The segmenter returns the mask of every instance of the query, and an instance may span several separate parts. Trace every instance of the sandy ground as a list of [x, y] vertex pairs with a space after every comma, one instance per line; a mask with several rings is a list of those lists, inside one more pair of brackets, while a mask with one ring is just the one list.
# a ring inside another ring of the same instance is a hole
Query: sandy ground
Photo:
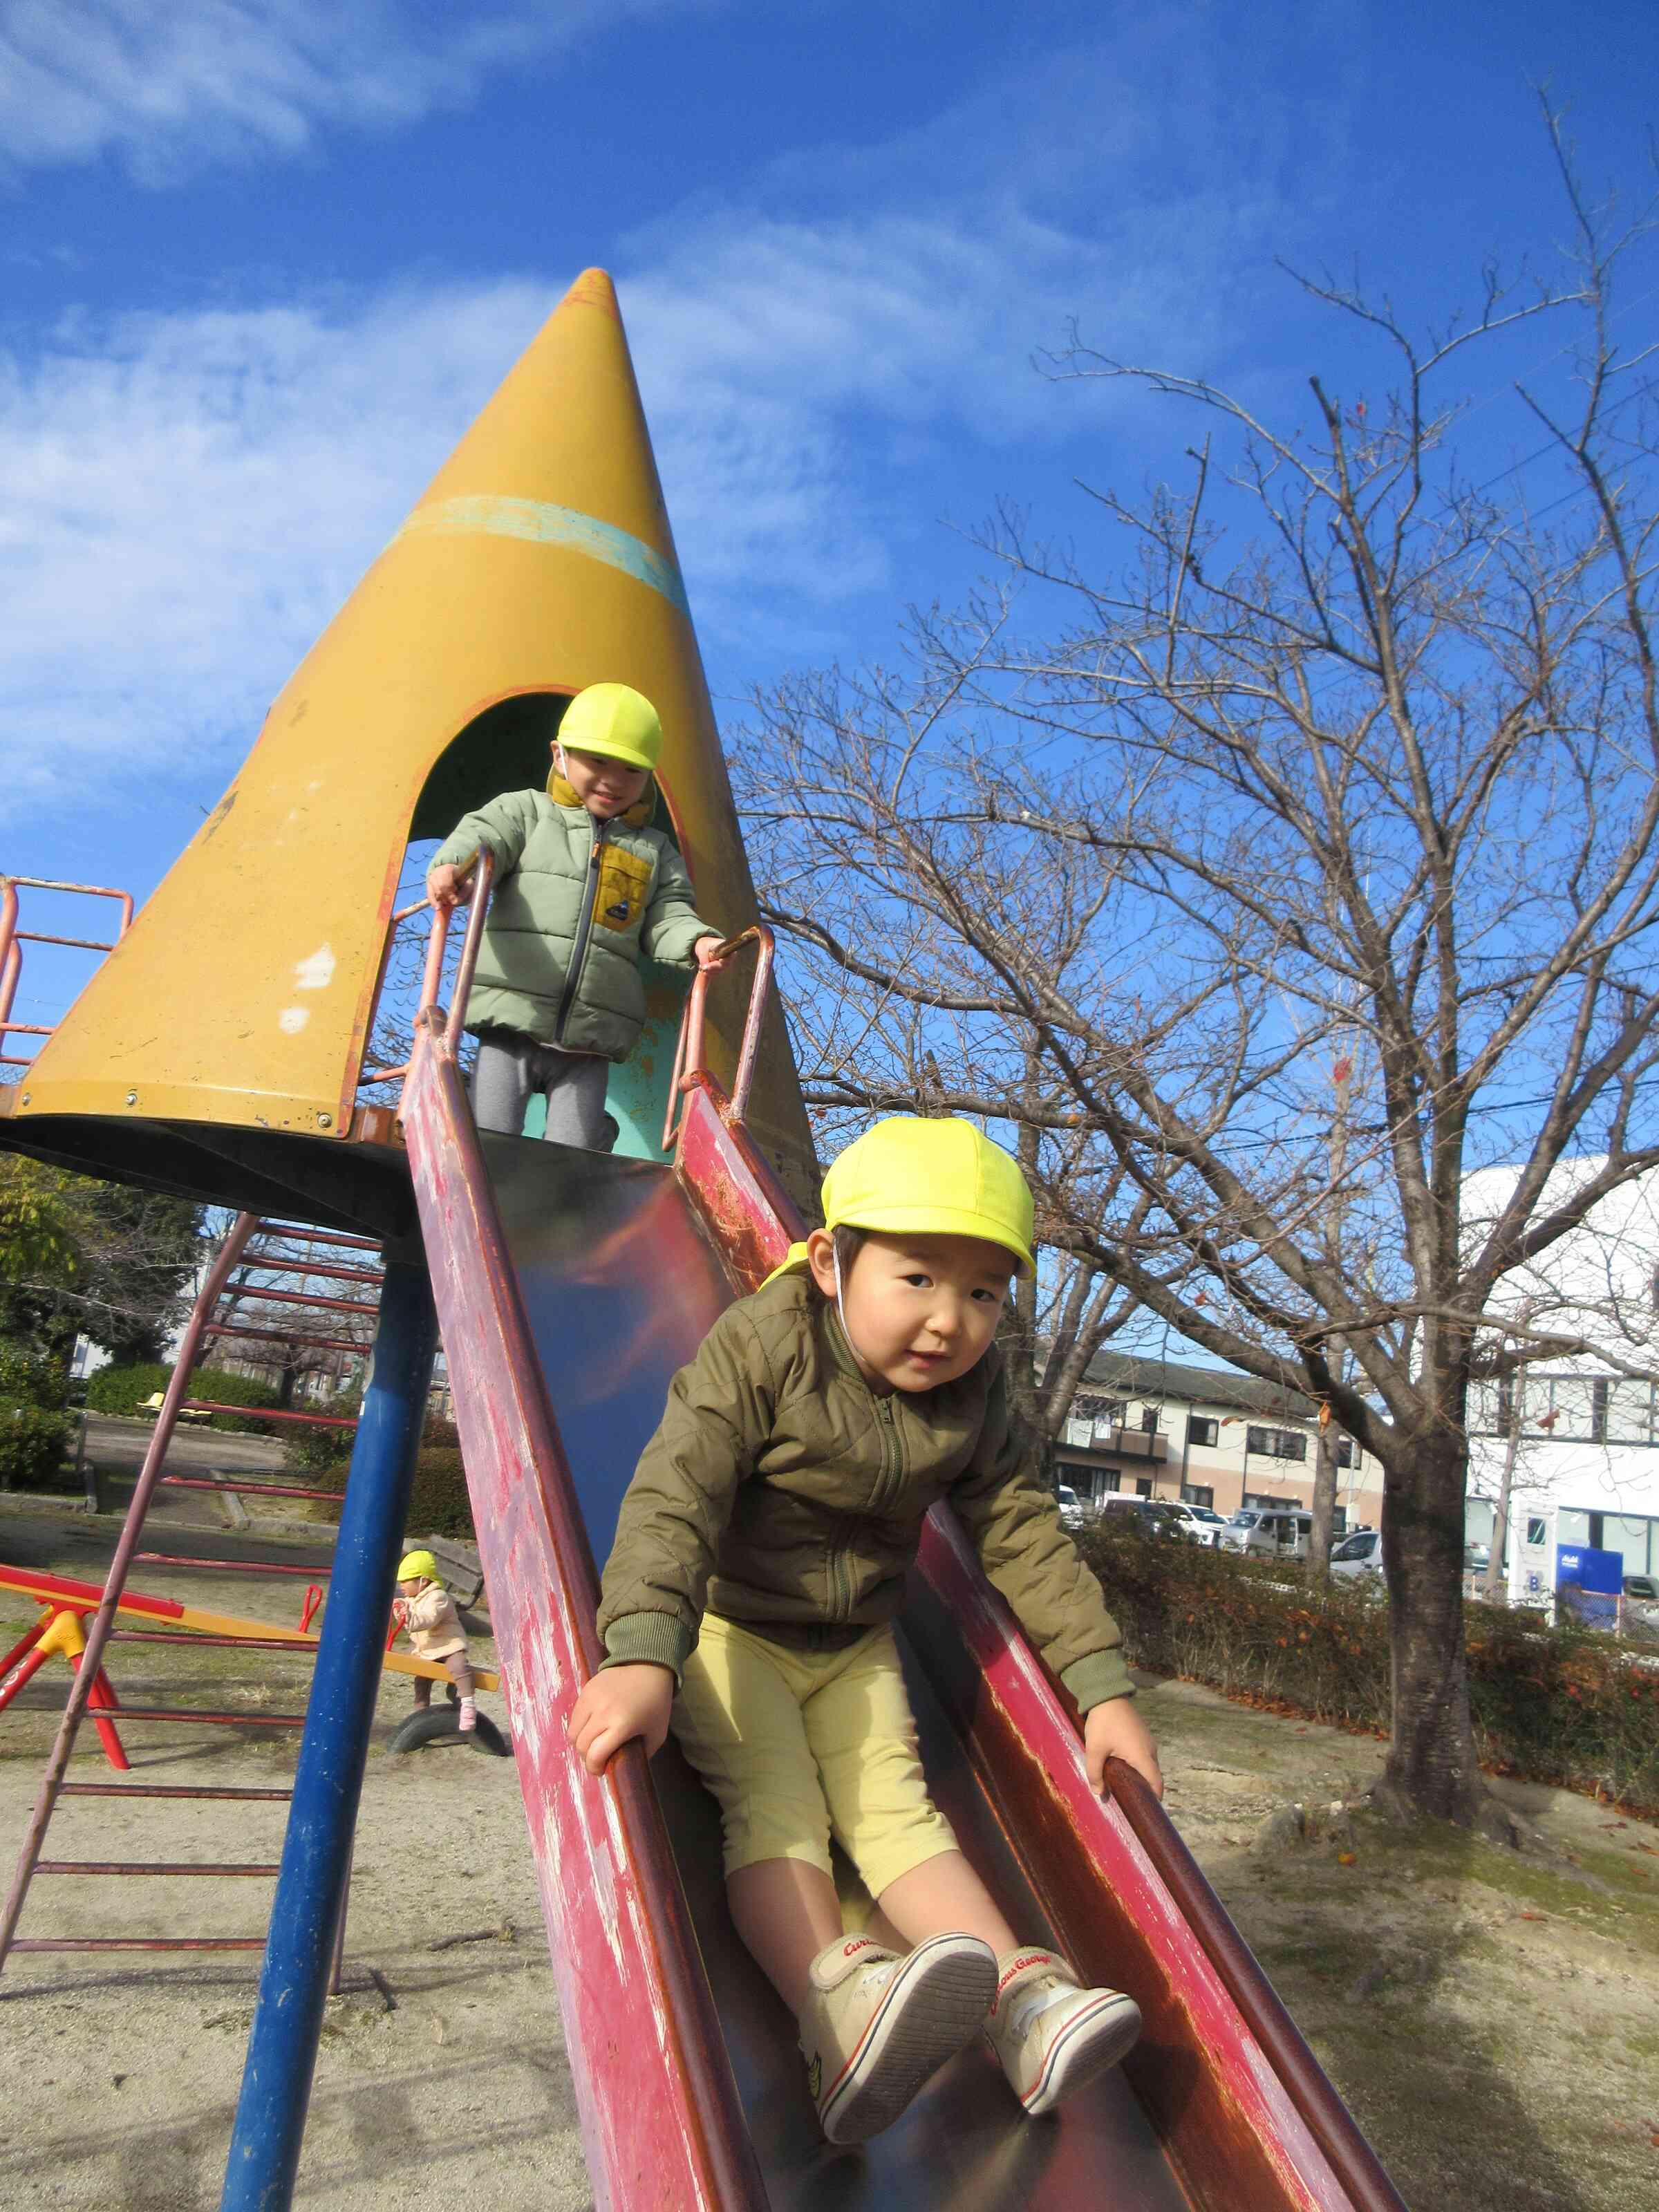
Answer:
[[[1659, 2191], [1659, 1832], [1559, 1792], [1510, 1790], [1534, 1840], [1520, 1855], [1472, 1842], [1401, 1839], [1361, 1814], [1352, 1832], [1288, 1851], [1257, 1847], [1259, 1827], [1280, 1806], [1354, 1799], [1382, 1759], [1379, 1744], [1244, 1711], [1189, 1684], [1146, 1684], [1143, 1704], [1165, 1750], [1170, 1808], [1188, 1841], [1413, 2205], [1500, 2212], [1625, 2212]], [[328, 2005], [296, 2203], [353, 2212], [408, 2202], [584, 2212], [592, 2202], [577, 2141], [570, 2085], [513, 1765], [459, 1748], [394, 1759], [385, 1746], [410, 1698], [407, 1681], [386, 1680], [360, 1816], [343, 1996]], [[0, 1983], [0, 2208], [97, 2204], [120, 2212], [191, 2212], [216, 2204], [252, 2011], [258, 1954], [15, 1957]], [[270, 1882], [40, 1879], [21, 1932], [258, 1932]], [[275, 1859], [285, 1808], [277, 1805], [125, 1806], [90, 1799], [66, 1802], [48, 1842], [51, 1856]], [[127, 1701], [210, 1704], [251, 1713], [300, 1711], [307, 1670], [276, 1655], [191, 1654], [123, 1644], [111, 1669]], [[137, 1770], [154, 1780], [282, 1784], [292, 1771], [293, 1731], [132, 1723], [125, 1730]], [[0, 1863], [10, 1867], [62, 1698], [62, 1681], [43, 1674], [0, 1721]], [[94, 1579], [116, 1528], [0, 1499], [0, 1558]], [[134, 1583], [214, 1607], [292, 1623], [304, 1583], [145, 1567]], [[317, 1552], [213, 1532], [187, 1492], [168, 1498], [198, 1517], [173, 1531], [179, 1548], [304, 1562]], [[12, 1642], [30, 1613], [0, 1592], [0, 1638]], [[105, 1771], [89, 1732], [76, 1756], [77, 1779]]]

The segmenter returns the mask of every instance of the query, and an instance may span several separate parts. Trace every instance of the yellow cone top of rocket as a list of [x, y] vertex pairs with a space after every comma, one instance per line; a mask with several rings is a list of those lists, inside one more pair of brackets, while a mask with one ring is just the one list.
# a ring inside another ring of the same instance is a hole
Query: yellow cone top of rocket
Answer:
[[[349, 1137], [362, 1126], [358, 1094], [401, 872], [410, 839], [445, 836], [463, 813], [504, 791], [543, 785], [562, 714], [579, 714], [587, 749], [627, 746], [659, 779], [705, 918], [733, 934], [758, 915], [629, 350], [611, 280], [595, 269], [574, 285], [270, 708], [257, 744], [228, 790], [51, 1038], [14, 1095], [5, 1139], [50, 1157], [271, 1211], [272, 1192], [296, 1188], [294, 1141], [305, 1139], [304, 1177], [350, 1186]], [[761, 1145], [799, 1186], [811, 1176], [810, 1139], [781, 1021], [773, 1010], [750, 1115]], [[741, 984], [711, 1000], [711, 1060], [729, 1072], [744, 1007]], [[645, 720], [633, 699], [659, 725], [654, 760]]]

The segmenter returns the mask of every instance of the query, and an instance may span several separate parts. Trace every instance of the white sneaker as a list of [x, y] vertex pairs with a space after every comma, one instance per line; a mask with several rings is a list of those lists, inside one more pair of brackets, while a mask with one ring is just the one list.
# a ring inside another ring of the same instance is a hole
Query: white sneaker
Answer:
[[471, 1733], [476, 1729], [477, 1712], [476, 1701], [473, 1697], [465, 1696], [459, 1700], [458, 1728], [460, 1733]]
[[996, 1991], [996, 1961], [988, 1944], [967, 1934], [950, 1933], [927, 1939], [902, 1960], [866, 1936], [843, 1937], [821, 1952], [811, 1965], [809, 1993], [800, 2012], [801, 2046], [808, 2064], [808, 2081], [826, 2137], [837, 2144], [863, 2142], [892, 2124], [937, 2069], [972, 2040]]
[[1131, 1997], [1111, 1990], [1080, 1988], [1070, 1967], [1057, 1954], [1038, 1948], [1022, 1948], [1000, 1959], [996, 1995], [983, 2024], [985, 2037], [1028, 2115], [1045, 2114], [1069, 2094], [1121, 2061], [1133, 2047], [1141, 2030], [1141, 2014]]

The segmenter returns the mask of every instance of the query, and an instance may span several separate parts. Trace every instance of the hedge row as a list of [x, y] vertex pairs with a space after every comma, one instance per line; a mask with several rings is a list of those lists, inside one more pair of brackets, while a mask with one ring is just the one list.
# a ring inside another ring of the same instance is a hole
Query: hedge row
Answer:
[[[1285, 1589], [1285, 1566], [1099, 1526], [1082, 1532], [1079, 1544], [1099, 1576], [1132, 1662], [1152, 1673], [1179, 1675], [1331, 1723], [1387, 1734], [1391, 1720], [1387, 1601], [1352, 1584]], [[1491, 1770], [1520, 1778], [1601, 1793], [1633, 1811], [1659, 1809], [1659, 1670], [1631, 1664], [1629, 1650], [1605, 1634], [1575, 1627], [1548, 1628], [1538, 1614], [1471, 1605], [1467, 1615], [1471, 1703], [1481, 1759]]]
[[[191, 1377], [190, 1395], [250, 1408], [249, 1415], [215, 1413], [207, 1425], [216, 1430], [234, 1433], [269, 1434], [274, 1425], [256, 1419], [257, 1409], [276, 1407], [278, 1393], [269, 1385], [231, 1370], [202, 1366]], [[174, 1370], [169, 1363], [141, 1363], [100, 1368], [88, 1379], [87, 1404], [91, 1410], [118, 1415], [134, 1415], [144, 1411], [150, 1398], [167, 1389]]]
[[[417, 1455], [405, 1527], [410, 1533], [436, 1534], [472, 1540], [474, 1530], [461, 1455], [453, 1425], [433, 1419], [427, 1422], [422, 1447]], [[319, 1465], [307, 1464], [314, 1486], [344, 1490], [351, 1431], [328, 1432], [344, 1439], [344, 1450]], [[288, 1456], [293, 1464], [296, 1455], [291, 1446]]]

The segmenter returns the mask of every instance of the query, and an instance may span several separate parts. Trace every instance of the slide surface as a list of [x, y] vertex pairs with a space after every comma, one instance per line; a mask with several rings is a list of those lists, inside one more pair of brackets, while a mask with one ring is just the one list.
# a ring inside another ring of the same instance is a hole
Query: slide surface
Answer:
[[[971, 2049], [950, 2064], [895, 2126], [856, 2154], [834, 2152], [818, 2131], [791, 2019], [737, 1941], [724, 1907], [715, 1809], [670, 1746], [653, 1769], [770, 2202], [776, 2208], [939, 2205], [1051, 2209], [1106, 2206], [1136, 2212], [1180, 2212], [1188, 2203], [1125, 2077], [1116, 2073], [1048, 2124], [1025, 2122], [988, 2053]], [[596, 1560], [608, 1553], [623, 1490], [660, 1413], [672, 1373], [689, 1358], [733, 1292], [671, 1170], [486, 1134], [483, 1150], [530, 1328], [560, 1428]], [[928, 1769], [941, 1805], [1024, 1934], [1046, 1941], [1048, 1923], [1010, 1854], [986, 1790], [973, 1775], [919, 1667], [909, 1669]]]
[[1104, 1806], [1088, 1789], [1075, 1728], [947, 1516], [932, 1516], [900, 1632], [931, 1781], [966, 1849], [1021, 1932], [1073, 1956], [1086, 1977], [1132, 1990], [1148, 2028], [1130, 2063], [1041, 2123], [1024, 2119], [988, 2054], [976, 2046], [951, 2061], [892, 2129], [859, 2149], [836, 2150], [818, 2133], [790, 2019], [735, 1938], [723, 1905], [717, 1816], [671, 1743], [653, 1764], [625, 1752], [599, 1780], [581, 1771], [564, 1741], [563, 1716], [599, 1656], [592, 1626], [598, 1575], [638, 1452], [659, 1419], [669, 1382], [724, 1305], [781, 1252], [788, 1206], [709, 1086], [690, 1095], [678, 1170], [475, 1132], [454, 1062], [438, 1052], [416, 1060], [403, 1111], [452, 1380], [597, 2206], [852, 2212], [875, 2206], [1170, 2212], [1404, 2212], [1398, 2198], [1157, 1806], [1123, 1770]]

